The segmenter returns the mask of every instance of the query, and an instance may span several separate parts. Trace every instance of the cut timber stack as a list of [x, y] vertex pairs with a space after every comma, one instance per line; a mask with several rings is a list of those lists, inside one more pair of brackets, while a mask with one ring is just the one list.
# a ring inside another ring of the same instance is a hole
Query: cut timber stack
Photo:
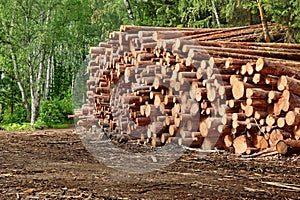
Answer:
[[[300, 137], [300, 44], [266, 43], [260, 43], [254, 42], [261, 37], [261, 25], [245, 27], [218, 29], [169, 28], [151, 27], [122, 26], [120, 32], [111, 32], [109, 41], [100, 43], [98, 47], [92, 47], [90, 51], [92, 59], [89, 63], [88, 70], [90, 77], [87, 83], [88, 88], [86, 104], [74, 113], [79, 126], [89, 127], [93, 125], [98, 125], [109, 128], [119, 139], [125, 135], [131, 139], [143, 144], [149, 143], [156, 147], [175, 142], [181, 145], [206, 149], [214, 148], [225, 149], [239, 154], [256, 152], [268, 148], [275, 148], [277, 143], [282, 140], [292, 148], [290, 145], [298, 142]], [[279, 31], [273, 31], [274, 37], [278, 37], [283, 33]]]

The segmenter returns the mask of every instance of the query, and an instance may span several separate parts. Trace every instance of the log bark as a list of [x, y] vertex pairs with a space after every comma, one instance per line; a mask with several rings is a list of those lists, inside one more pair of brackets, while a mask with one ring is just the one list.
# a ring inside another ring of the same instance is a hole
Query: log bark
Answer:
[[300, 152], [300, 140], [280, 140], [276, 145], [276, 151], [277, 149], [278, 153], [283, 154], [292, 154], [296, 153], [299, 154]]
[[277, 142], [279, 142], [279, 141], [284, 139], [283, 136], [283, 131], [279, 129], [274, 129], [271, 133], [270, 135], [269, 142], [270, 147], [272, 147], [276, 146]]
[[268, 95], [268, 91], [265, 90], [260, 88], [247, 88], [246, 91], [246, 97], [249, 98], [267, 99]]
[[255, 136], [252, 136], [253, 142], [254, 147], [258, 149], [263, 150], [267, 148], [268, 148], [268, 143], [264, 136], [257, 135], [253, 135]]
[[300, 139], [300, 126], [295, 126], [293, 129], [294, 137], [297, 141], [298, 140]]
[[294, 111], [290, 111], [286, 114], [285, 118], [286, 122], [287, 125], [292, 126], [298, 126], [300, 123], [300, 113], [298, 113]]
[[300, 80], [298, 80], [294, 78], [283, 75], [283, 76], [280, 77], [277, 84], [277, 89], [280, 91], [284, 91], [282, 90], [287, 89], [294, 94], [297, 94], [295, 95], [300, 96]]
[[265, 74], [269, 74], [277, 76], [285, 75], [291, 77], [293, 77], [299, 80], [300, 78], [300, 62], [294, 62], [282, 60], [276, 60], [268, 59], [260, 57], [260, 58], [257, 59], [255, 70], [258, 72]]

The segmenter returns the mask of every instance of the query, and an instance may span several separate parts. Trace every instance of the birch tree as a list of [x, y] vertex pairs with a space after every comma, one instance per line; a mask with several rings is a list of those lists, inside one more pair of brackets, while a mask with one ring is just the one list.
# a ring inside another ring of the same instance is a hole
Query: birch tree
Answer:
[[99, 41], [99, 30], [96, 29], [96, 24], [92, 25], [91, 21], [92, 9], [90, 4], [83, 0], [63, 0], [65, 1], [53, 0], [49, 1], [43, 0], [1, 0], [0, 3], [1, 38], [1, 48], [6, 59], [5, 67], [12, 70], [20, 91], [24, 107], [26, 108], [28, 117], [33, 124], [37, 118], [41, 100], [54, 96], [58, 98], [70, 91], [77, 70], [81, 65], [88, 51], [90, 45], [96, 45]]

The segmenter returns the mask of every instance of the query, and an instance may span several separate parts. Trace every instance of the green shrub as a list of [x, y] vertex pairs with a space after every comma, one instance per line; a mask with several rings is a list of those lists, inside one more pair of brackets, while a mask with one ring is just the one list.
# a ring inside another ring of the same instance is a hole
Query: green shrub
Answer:
[[33, 130], [36, 128], [29, 123], [9, 123], [11, 124], [6, 124], [1, 126], [1, 128], [5, 129], [7, 131], [13, 131], [28, 130]]
[[15, 107], [13, 112], [12, 114], [10, 110], [5, 110], [1, 118], [2, 118], [1, 123], [4, 124], [13, 124], [15, 123], [22, 124], [22, 123], [27, 121], [27, 115], [26, 110], [25, 108], [21, 106], [16, 106], [18, 107]]
[[68, 128], [69, 126], [69, 124], [55, 124], [51, 125], [51, 128], [60, 129], [64, 128]]
[[72, 114], [73, 110], [70, 94], [63, 99], [56, 99], [44, 101], [41, 102], [39, 113], [39, 116], [36, 122], [36, 124], [42, 127], [54, 127], [60, 124], [66, 124], [71, 122], [68, 118], [68, 114]]

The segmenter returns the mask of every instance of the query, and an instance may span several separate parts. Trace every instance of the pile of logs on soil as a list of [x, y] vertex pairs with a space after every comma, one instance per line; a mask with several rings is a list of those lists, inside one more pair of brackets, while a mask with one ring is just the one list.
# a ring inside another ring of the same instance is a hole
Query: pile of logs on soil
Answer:
[[[275, 148], [278, 141], [282, 141], [276, 150], [287, 153], [300, 147], [300, 44], [268, 43], [259, 43], [255, 41], [262, 37], [261, 25], [244, 27], [218, 29], [142, 27], [132, 26], [121, 26], [121, 31], [110, 33], [110, 39], [90, 49], [91, 60], [87, 69], [90, 76], [88, 83], [87, 101], [80, 110], [76, 110], [74, 114], [78, 120], [77, 124], [88, 128], [93, 125], [97, 125], [108, 128], [114, 133], [116, 138], [121, 138], [125, 136], [142, 144], [149, 143], [154, 146], [160, 146], [175, 142], [179, 144], [197, 148], [208, 149], [214, 148], [225, 149], [238, 154], [249, 154], [269, 148]], [[279, 30], [273, 32], [273, 38], [279, 37], [283, 33]]]

